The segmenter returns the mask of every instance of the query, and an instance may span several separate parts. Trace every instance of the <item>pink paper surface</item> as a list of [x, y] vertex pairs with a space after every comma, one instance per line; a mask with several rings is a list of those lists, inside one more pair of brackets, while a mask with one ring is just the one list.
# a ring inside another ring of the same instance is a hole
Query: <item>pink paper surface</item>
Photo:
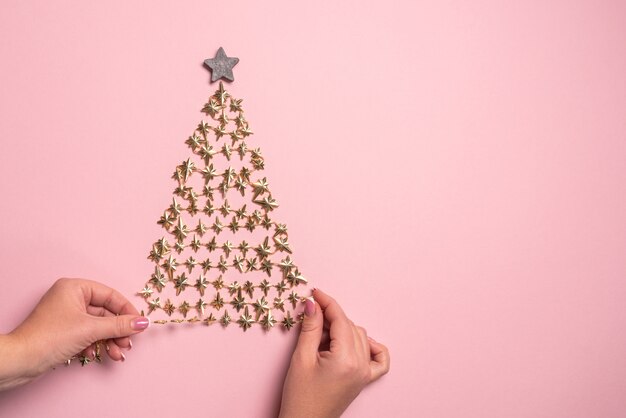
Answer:
[[[295, 257], [311, 283], [336, 297], [350, 317], [391, 349], [392, 372], [366, 389], [347, 411], [345, 417], [619, 417], [626, 411], [626, 44], [626, 7], [619, 1], [439, 2], [389, 1], [281, 2], [137, 1], [3, 1], [0, 5], [0, 216], [4, 223], [0, 243], [0, 332], [8, 332], [23, 319], [46, 289], [59, 277], [88, 277], [114, 286], [142, 307], [135, 295], [150, 274], [149, 247], [162, 233], [156, 221], [171, 199], [172, 171], [189, 153], [184, 143], [202, 116], [199, 110], [215, 88], [201, 63], [223, 45], [228, 55], [240, 58], [230, 90], [243, 101], [254, 135], [250, 142], [264, 150], [267, 177], [280, 206], [275, 216], [288, 224]], [[198, 327], [153, 328], [137, 338], [125, 364], [58, 369], [31, 385], [0, 394], [0, 417], [216, 416], [261, 417], [276, 415], [283, 378], [297, 334]]]

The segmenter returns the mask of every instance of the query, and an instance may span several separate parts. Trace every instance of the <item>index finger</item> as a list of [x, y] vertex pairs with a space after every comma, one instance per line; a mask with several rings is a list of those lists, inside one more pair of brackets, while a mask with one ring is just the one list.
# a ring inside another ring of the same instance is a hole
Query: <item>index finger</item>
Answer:
[[102, 307], [115, 314], [120, 314], [139, 315], [139, 313], [135, 307], [120, 293], [116, 290], [109, 287], [98, 282], [89, 280], [82, 280], [81, 285], [85, 299], [86, 304], [91, 306]]
[[315, 300], [320, 306], [324, 315], [329, 325], [330, 345], [330, 351], [333, 352], [349, 344], [354, 344], [354, 338], [351, 323], [338, 303], [331, 297], [318, 289], [313, 290], [313, 296]]

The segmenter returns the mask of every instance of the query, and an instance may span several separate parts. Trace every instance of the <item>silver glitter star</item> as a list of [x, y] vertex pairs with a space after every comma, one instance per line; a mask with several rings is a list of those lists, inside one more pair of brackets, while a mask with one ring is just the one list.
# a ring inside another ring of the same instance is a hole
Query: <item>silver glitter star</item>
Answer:
[[211, 82], [215, 82], [221, 78], [224, 78], [231, 81], [235, 81], [234, 80], [232, 69], [239, 61], [239, 59], [234, 57], [227, 57], [223, 48], [221, 46], [217, 52], [216, 56], [214, 58], [205, 60], [204, 64], [210, 68], [212, 73], [211, 78]]

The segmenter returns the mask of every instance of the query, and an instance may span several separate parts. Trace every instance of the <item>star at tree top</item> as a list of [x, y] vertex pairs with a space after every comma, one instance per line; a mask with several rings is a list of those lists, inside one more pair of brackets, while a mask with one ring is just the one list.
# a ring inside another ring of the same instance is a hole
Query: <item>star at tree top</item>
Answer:
[[211, 82], [215, 82], [221, 78], [224, 78], [230, 81], [234, 81], [233, 71], [232, 70], [235, 65], [239, 62], [239, 59], [235, 57], [227, 57], [223, 48], [221, 46], [217, 52], [216, 56], [214, 58], [205, 60], [204, 64], [210, 68], [212, 73], [211, 78]]

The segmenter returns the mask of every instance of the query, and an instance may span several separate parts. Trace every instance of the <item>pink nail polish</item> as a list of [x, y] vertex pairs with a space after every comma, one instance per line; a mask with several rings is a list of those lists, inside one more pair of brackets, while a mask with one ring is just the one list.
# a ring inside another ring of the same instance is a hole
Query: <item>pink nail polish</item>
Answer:
[[150, 325], [150, 321], [149, 318], [143, 317], [139, 317], [134, 319], [131, 321], [131, 327], [133, 330], [137, 330], [137, 331], [146, 329]]
[[316, 307], [315, 306], [315, 302], [311, 299], [313, 298], [307, 298], [305, 302], [305, 306], [304, 311], [306, 316], [311, 317], [315, 314]]
[[122, 352], [121, 355], [121, 360], [123, 363], [124, 361], [125, 363], [126, 357]]

